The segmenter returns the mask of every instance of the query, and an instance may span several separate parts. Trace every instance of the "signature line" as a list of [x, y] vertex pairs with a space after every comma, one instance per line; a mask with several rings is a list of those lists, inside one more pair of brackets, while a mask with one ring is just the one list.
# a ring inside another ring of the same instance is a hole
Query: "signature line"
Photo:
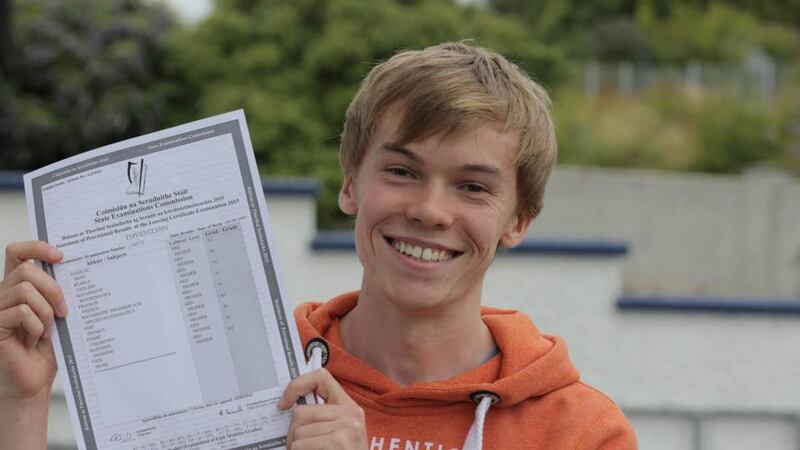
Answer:
[[103, 369], [95, 372], [96, 373], [100, 373], [120, 368], [128, 366], [135, 364], [161, 358], [174, 355], [178, 352], [172, 352], [165, 354], [159, 355], [152, 357], [115, 366]]

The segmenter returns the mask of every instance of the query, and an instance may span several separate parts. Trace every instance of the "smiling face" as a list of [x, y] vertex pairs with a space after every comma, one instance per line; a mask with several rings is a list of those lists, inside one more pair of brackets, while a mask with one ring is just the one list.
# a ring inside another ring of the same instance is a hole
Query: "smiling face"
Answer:
[[384, 116], [356, 172], [346, 176], [339, 197], [339, 205], [345, 213], [356, 216], [356, 251], [364, 269], [362, 295], [384, 298], [409, 311], [428, 311], [432, 308], [445, 308], [464, 301], [479, 305], [484, 274], [494, 258], [498, 244], [509, 249], [522, 241], [531, 220], [519, 212], [515, 160], [517, 136], [489, 123], [446, 139], [435, 136], [400, 146], [396, 144], [400, 115], [392, 111]]

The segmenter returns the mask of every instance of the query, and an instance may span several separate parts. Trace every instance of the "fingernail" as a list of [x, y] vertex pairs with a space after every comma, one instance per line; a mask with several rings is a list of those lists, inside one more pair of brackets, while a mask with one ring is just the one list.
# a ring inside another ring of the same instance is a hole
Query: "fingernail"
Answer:
[[61, 259], [63, 256], [63, 252], [58, 249], [54, 247], [51, 247], [48, 253], [50, 258], [55, 260], [57, 259]]
[[66, 316], [68, 312], [68, 308], [66, 302], [62, 300], [58, 307], [59, 315], [60, 313], [61, 317], [65, 317]]

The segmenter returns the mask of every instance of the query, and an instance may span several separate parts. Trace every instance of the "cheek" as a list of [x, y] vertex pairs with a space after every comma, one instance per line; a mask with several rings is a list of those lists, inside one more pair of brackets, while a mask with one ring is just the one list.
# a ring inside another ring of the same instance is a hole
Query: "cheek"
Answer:
[[468, 221], [467, 227], [467, 231], [472, 237], [476, 244], [481, 250], [492, 251], [496, 248], [501, 235], [501, 224], [497, 221], [495, 217], [490, 214], [484, 214], [480, 215], [473, 215], [472, 219]]
[[380, 186], [371, 185], [361, 193], [359, 200], [355, 228], [361, 239], [369, 239], [373, 228], [377, 226], [393, 213], [391, 212], [398, 208], [391, 206], [397, 204], [393, 200], [395, 193], [390, 189], [381, 188]]
[[405, 197], [403, 193], [398, 189], [378, 183], [373, 183], [363, 194], [362, 201], [360, 204], [359, 211], [366, 211], [373, 219], [377, 216], [389, 214], [401, 210]]

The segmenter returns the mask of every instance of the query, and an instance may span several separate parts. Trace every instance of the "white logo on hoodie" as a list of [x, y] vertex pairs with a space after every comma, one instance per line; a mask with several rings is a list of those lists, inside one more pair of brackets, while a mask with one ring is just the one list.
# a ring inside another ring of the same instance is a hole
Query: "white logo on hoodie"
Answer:
[[372, 436], [369, 450], [461, 450], [457, 448], [450, 448], [442, 444], [426, 441], [415, 441], [393, 437], [388, 438]]

